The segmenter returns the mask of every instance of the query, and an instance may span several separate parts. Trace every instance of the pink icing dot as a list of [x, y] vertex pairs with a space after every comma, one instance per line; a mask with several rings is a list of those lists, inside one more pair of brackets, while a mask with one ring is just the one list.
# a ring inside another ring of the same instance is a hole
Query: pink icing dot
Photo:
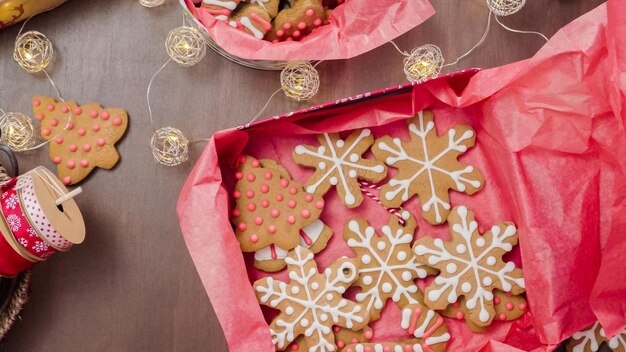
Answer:
[[238, 230], [242, 231], [246, 231], [247, 227], [247, 225], [246, 224], [242, 222], [237, 225]]
[[274, 234], [276, 231], [276, 227], [274, 225], [270, 225], [269, 227], [268, 225], [268, 231], [270, 234]]
[[86, 130], [83, 128], [81, 128], [77, 130], [77, 134], [80, 136], [85, 136], [86, 134]]
[[84, 159], [80, 161], [80, 163], [81, 167], [86, 168], [89, 166], [89, 161]]
[[256, 159], [252, 160], [251, 164], [254, 168], [258, 168], [260, 166], [260, 162]]
[[505, 292], [505, 296], [507, 297], [511, 297], [512, 295], [512, 293], [510, 292]]
[[254, 218], [254, 221], [256, 225], [262, 225], [263, 221], [263, 219], [259, 216], [258, 216]]
[[82, 113], [82, 108], [80, 107], [76, 107], [74, 110], [74, 114], [77, 115], [83, 114]]
[[460, 303], [461, 302], [457, 301], [453, 303], [452, 302], [452, 306], [456, 308], [460, 307]]
[[42, 113], [37, 113], [35, 116], [37, 120], [42, 121], [44, 118], [44, 114]]
[[283, 178], [283, 179], [280, 180], [280, 186], [284, 188], [288, 186], [289, 182], [288, 180]]
[[351, 342], [354, 344], [354, 343], [358, 343], [359, 342], [357, 338], [352, 338]]
[[42, 134], [45, 136], [49, 136], [51, 134], [51, 130], [49, 128], [45, 128], [42, 130]]
[[281, 42], [277, 39], [273, 39], [271, 42], [274, 44]]
[[39, 107], [41, 103], [41, 101], [37, 99], [35, 99], [34, 101], [33, 99], [33, 104], [35, 107]]
[[289, 193], [292, 195], [298, 194], [296, 193], [299, 191], [295, 188], [293, 187], [289, 189]]
[[69, 148], [70, 152], [76, 152], [78, 148], [77, 145], [73, 144], [69, 146]]
[[311, 214], [309, 210], [307, 209], [303, 209], [301, 212], [301, 216], [306, 219], [307, 218], [309, 218]]
[[276, 36], [279, 37], [285, 36], [284, 35], [284, 31], [282, 30], [277, 30], [276, 32]]
[[74, 169], [74, 168], [76, 165], [74, 161], [73, 160], [69, 160], [68, 162], [67, 160], [66, 166], [70, 169]]
[[61, 108], [62, 113], [68, 113], [69, 111], [69, 107], [65, 105]]
[[506, 315], [503, 313], [502, 313], [498, 315], [498, 319], [501, 321], [505, 321], [506, 319]]
[[255, 181], [256, 180], [256, 176], [252, 173], [249, 173], [247, 176], [247, 180], [251, 182]]
[[506, 309], [510, 311], [513, 310], [514, 306], [511, 302], [508, 302], [505, 307], [506, 307]]
[[364, 335], [367, 340], [371, 340], [373, 337], [373, 332], [374, 331], [369, 330], [365, 331]]
[[297, 204], [295, 200], [289, 200], [288, 203], [287, 202], [289, 208], [295, 208]]
[[342, 348], [345, 347], [345, 342], [342, 340], [340, 340], [336, 342], [336, 344], [338, 348]]
[[307, 26], [305, 22], [300, 22], [297, 27], [301, 30], [304, 30]]
[[258, 239], [258, 236], [255, 234], [254, 234], [250, 236], [250, 241], [253, 243], [257, 243]]
[[460, 311], [457, 311], [456, 315], [456, 319], [461, 320], [464, 318], [464, 312]]
[[264, 173], [264, 178], [267, 180], [271, 180], [272, 178], [272, 173], [268, 171]]
[[58, 125], [58, 120], [56, 119], [52, 119], [50, 122], [50, 126], [55, 127]]
[[293, 38], [289, 37], [284, 40], [287, 42], [292, 42], [293, 40]]
[[336, 334], [337, 333], [341, 331], [341, 327], [336, 325], [333, 326], [333, 330]]
[[306, 194], [305, 197], [305, 201], [307, 202], [311, 202], [313, 200], [313, 196], [310, 194]]
[[241, 180], [243, 177], [243, 173], [241, 172], [237, 172], [236, 171], [235, 176], [237, 180]]
[[241, 215], [240, 211], [238, 209], [234, 209], [232, 212], [232, 216], [235, 217], [237, 217]]
[[84, 144], [82, 148], [85, 152], [89, 152], [91, 150], [91, 146], [88, 144]]
[[283, 27], [285, 30], [289, 30], [292, 26], [291, 23], [287, 22], [288, 23], [284, 23]]
[[354, 352], [351, 348], [347, 348], [343, 351], [346, 352]]
[[115, 117], [114, 119], [113, 117], [112, 124], [116, 126], [117, 126], [121, 125], [122, 121], [121, 118], [117, 117]]
[[501, 301], [499, 297], [495, 297], [493, 301], [496, 305], [500, 303], [500, 301]]
[[312, 23], [317, 27], [318, 27], [322, 24], [322, 20], [318, 18], [319, 19], [317, 19]]
[[299, 349], [299, 347], [297, 343], [293, 343], [290, 348], [291, 348], [292, 351], [298, 351]]
[[262, 207], [266, 208], [269, 207], [269, 201], [267, 200], [262, 200], [261, 205], [262, 203]]
[[105, 121], [109, 119], [110, 117], [110, 116], [109, 112], [105, 111], [100, 114], [100, 115], [102, 119], [103, 120]]
[[267, 184], [263, 184], [265, 185], [262, 185], [260, 189], [262, 193], [268, 193], [269, 191], [269, 186]]
[[526, 310], [527, 306], [527, 304], [523, 302], [519, 304], [519, 309], [522, 310]]
[[273, 218], [277, 218], [280, 214], [280, 211], [277, 209], [272, 209], [270, 213]]
[[391, 348], [388, 346], [384, 346], [383, 348], [383, 352], [391, 352]]
[[99, 124], [93, 124], [92, 129], [95, 133], [96, 132], [100, 131], [101, 128]]
[[64, 140], [63, 137], [60, 136], [55, 139], [55, 140], [57, 144], [62, 144]]
[[91, 110], [89, 115], [91, 116], [89, 117], [96, 118], [98, 116], [98, 112], [95, 110]]
[[253, 198], [255, 195], [254, 191], [250, 190], [246, 191], [246, 196], [249, 198]]
[[49, 112], [50, 110], [51, 112], [55, 110], [55, 106], [52, 104], [48, 104], [47, 108]]
[[299, 30], [297, 30], [293, 32], [292, 35], [295, 39], [296, 38], [300, 37], [301, 33]]
[[305, 13], [306, 16], [310, 16], [309, 17], [314, 15], [314, 10], [312, 9], [307, 9]]
[[290, 224], [294, 224], [296, 220], [294, 216], [291, 215], [287, 217], [287, 222]]
[[67, 128], [68, 130], [72, 130], [74, 127], [74, 123], [70, 122], [68, 123], [67, 124]]
[[101, 147], [105, 145], [105, 140], [103, 138], [99, 138], [96, 140], [96, 144]]
[[276, 200], [280, 202], [284, 199], [283, 195], [279, 194], [277, 195], [276, 196]]
[[364, 352], [370, 352], [372, 351], [370, 347], [369, 346], [365, 346], [364, 348]]
[[233, 192], [233, 196], [236, 200], [237, 199], [241, 198], [241, 193], [239, 191], [235, 191]]
[[63, 159], [59, 156], [54, 156], [56, 157], [53, 157], [52, 161], [56, 164], [60, 164], [62, 160]]
[[256, 208], [256, 207], [255, 203], [251, 202], [247, 205], [248, 210], [250, 211], [254, 211]]
[[324, 201], [323, 200], [319, 200], [315, 203], [315, 207], [318, 209], [323, 209], [324, 205]]
[[404, 349], [405, 351], [406, 352], [412, 352], [413, 350], [411, 345], [405, 345]]

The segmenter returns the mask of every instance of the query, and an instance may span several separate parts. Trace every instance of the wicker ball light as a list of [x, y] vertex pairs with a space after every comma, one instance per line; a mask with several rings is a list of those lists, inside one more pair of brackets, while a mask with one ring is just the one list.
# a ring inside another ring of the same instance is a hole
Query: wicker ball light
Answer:
[[285, 95], [298, 101], [302, 101], [310, 99], [318, 92], [320, 83], [319, 75], [317, 71], [309, 62], [304, 61], [290, 62], [282, 71], [280, 77], [282, 89]]
[[404, 60], [404, 72], [408, 80], [411, 82], [419, 83], [427, 79], [434, 78], [438, 76], [443, 66], [444, 60], [441, 50], [436, 46], [431, 44], [427, 44], [414, 49]]
[[164, 127], [157, 130], [152, 137], [150, 141], [153, 157], [159, 164], [167, 166], [176, 166], [188, 160], [188, 149], [189, 141], [179, 129], [171, 127]]
[[169, 33], [165, 43], [166, 50], [171, 59], [182, 66], [186, 67], [190, 67], [196, 64], [202, 60], [206, 53], [206, 44], [202, 35], [196, 28], [186, 26], [182, 26], [172, 29]]
[[37, 31], [28, 31], [18, 36], [15, 42], [13, 57], [16, 62], [25, 70], [30, 73], [36, 73], [44, 70], [49, 65], [53, 58], [54, 54], [54, 50], [51, 41], [43, 34]]

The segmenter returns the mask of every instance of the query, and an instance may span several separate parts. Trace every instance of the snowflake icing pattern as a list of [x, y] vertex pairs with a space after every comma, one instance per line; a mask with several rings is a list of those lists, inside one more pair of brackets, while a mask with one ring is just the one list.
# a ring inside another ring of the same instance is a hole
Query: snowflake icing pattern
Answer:
[[583, 352], [587, 350], [586, 348], [589, 343], [589, 350], [597, 352], [602, 344], [606, 343], [611, 350], [612, 351], [617, 351], [622, 352], [626, 351], [626, 330], [610, 339], [606, 339], [606, 334], [599, 322], [595, 322], [594, 324], [587, 328], [573, 334], [567, 345], [567, 351], [576, 352]]
[[48, 244], [42, 241], [36, 241], [32, 248], [38, 253], [40, 252], [44, 252], [48, 250]]
[[451, 232], [451, 241], [444, 243], [440, 238], [425, 237], [415, 242], [414, 249], [418, 261], [441, 271], [431, 285], [426, 289], [425, 302], [431, 309], [444, 310], [448, 304], [456, 302], [460, 295], [465, 297], [465, 305], [469, 313], [468, 320], [479, 326], [487, 326], [494, 319], [493, 294], [492, 290], [496, 288], [515, 295], [524, 292], [525, 287], [522, 271], [512, 262], [503, 263], [502, 256], [517, 244], [517, 229], [511, 222], [502, 222], [481, 236], [478, 231], [478, 225], [474, 218], [474, 214], [464, 206], [454, 207], [448, 219]]
[[21, 227], [21, 223], [20, 219], [17, 215], [13, 214], [10, 214], [6, 219], [11, 231], [17, 231]]
[[422, 206], [423, 216], [430, 224], [440, 224], [445, 221], [451, 207], [449, 199], [449, 189], [472, 194], [478, 191], [483, 185], [483, 178], [479, 170], [461, 163], [457, 160], [458, 156], [474, 145], [475, 141], [475, 132], [468, 126], [458, 126], [448, 131], [447, 136], [437, 136], [431, 111], [424, 111], [409, 122], [408, 127], [410, 134], [410, 140], [404, 143], [401, 139], [388, 136], [377, 139], [371, 151], [376, 158], [398, 169], [398, 173], [386, 184], [381, 188], [381, 200], [384, 206], [395, 208], [399, 207], [413, 195], [418, 195]]
[[13, 193], [11, 196], [5, 199], [5, 208], [10, 209], [15, 209], [18, 203], [18, 201], [17, 194]]
[[371, 131], [366, 129], [351, 133], [344, 141], [338, 134], [331, 134], [325, 133], [318, 136], [320, 147], [300, 145], [296, 146], [293, 157], [297, 164], [317, 169], [306, 184], [306, 192], [324, 195], [332, 186], [336, 186], [338, 193], [343, 204], [349, 207], [359, 206], [363, 198], [357, 179], [364, 179], [371, 182], [380, 182], [386, 175], [386, 167], [377, 161], [362, 158], [362, 154], [368, 150], [374, 141]]
[[344, 238], [349, 246], [355, 253], [359, 261], [359, 275], [355, 283], [362, 291], [355, 296], [358, 302], [366, 304], [366, 310], [372, 312], [372, 320], [378, 319], [387, 299], [391, 298], [402, 307], [408, 304], [420, 303], [421, 295], [414, 281], [417, 278], [423, 278], [436, 272], [417, 262], [411, 247], [414, 232], [417, 226], [416, 219], [407, 211], [403, 211], [402, 216], [406, 221], [404, 226], [400, 225], [396, 215], [391, 215], [389, 224], [381, 228], [382, 236], [378, 236], [375, 231], [365, 219], [354, 219], [347, 222], [344, 232]]
[[275, 280], [271, 277], [264, 278], [253, 284], [258, 300], [262, 304], [282, 311], [270, 324], [270, 332], [274, 343], [278, 349], [282, 350], [299, 336], [303, 335], [311, 351], [318, 351], [323, 352], [336, 350], [332, 325], [337, 325], [353, 330], [363, 329], [369, 321], [369, 312], [354, 302], [341, 298], [346, 289], [357, 277], [357, 267], [350, 259], [340, 259], [324, 270], [323, 274], [318, 273], [313, 253], [308, 249], [298, 246], [291, 251], [285, 260], [288, 265], [289, 275], [291, 280], [289, 284]]

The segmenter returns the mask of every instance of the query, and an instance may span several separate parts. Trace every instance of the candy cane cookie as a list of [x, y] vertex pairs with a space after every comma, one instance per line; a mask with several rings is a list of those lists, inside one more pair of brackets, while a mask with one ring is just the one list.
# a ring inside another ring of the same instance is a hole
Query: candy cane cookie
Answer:
[[254, 36], [258, 39], [262, 39], [268, 31], [272, 29], [271, 20], [277, 15], [278, 11], [279, 0], [257, 0], [246, 4], [235, 14], [231, 18], [228, 23], [232, 26]]
[[202, 0], [202, 6], [207, 9], [207, 11], [217, 19], [221, 21], [227, 21], [232, 13], [240, 2], [242, 0]]

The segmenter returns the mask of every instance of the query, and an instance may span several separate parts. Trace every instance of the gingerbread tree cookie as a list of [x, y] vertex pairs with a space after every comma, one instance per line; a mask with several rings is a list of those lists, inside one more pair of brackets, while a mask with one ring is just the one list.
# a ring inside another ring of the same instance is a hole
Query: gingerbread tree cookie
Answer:
[[277, 350], [283, 350], [298, 337], [302, 335], [310, 351], [336, 351], [332, 326], [337, 325], [350, 329], [358, 330], [364, 328], [369, 320], [369, 313], [359, 305], [342, 297], [343, 293], [357, 277], [357, 267], [353, 261], [348, 259], [338, 259], [321, 273], [318, 272], [313, 253], [298, 245], [289, 254], [285, 260], [288, 266], [290, 283], [281, 282], [269, 277], [256, 281], [254, 287], [259, 303], [282, 311], [270, 324], [270, 333]]
[[291, 180], [286, 170], [273, 160], [260, 161], [250, 156], [241, 156], [240, 165], [235, 175], [237, 182], [233, 195], [236, 201], [231, 220], [235, 227], [235, 233], [243, 252], [255, 252], [255, 266], [259, 269], [272, 272], [280, 270], [285, 266], [284, 259], [288, 251], [300, 243], [315, 252], [322, 251], [333, 232], [318, 219], [325, 205], [321, 197], [304, 192], [301, 184]]
[[444, 136], [437, 136], [432, 113], [424, 110], [408, 122], [408, 128], [410, 135], [410, 140], [405, 142], [398, 138], [387, 136], [377, 139], [371, 151], [378, 160], [384, 161], [388, 165], [398, 169], [398, 173], [386, 184], [382, 188], [380, 197], [383, 205], [393, 208], [399, 207], [414, 195], [418, 195], [421, 203], [423, 212], [422, 216], [431, 224], [442, 224], [446, 219], [451, 207], [448, 193], [450, 189], [469, 194], [477, 192], [483, 185], [483, 177], [478, 169], [460, 163], [457, 158], [475, 144], [475, 132], [468, 126], [459, 125], [452, 129]]
[[[493, 301], [495, 312], [495, 316], [494, 320], [503, 321], [510, 321], [518, 319], [526, 313], [528, 305], [523, 295], [513, 295], [509, 292], [504, 292], [497, 289], [493, 291], [494, 296]], [[442, 316], [459, 320], [465, 320], [469, 328], [474, 332], [482, 333], [486, 331], [487, 327], [483, 326], [479, 326], [467, 320], [468, 309], [465, 303], [465, 297], [461, 297], [458, 301], [450, 305], [444, 310], [441, 313]]]
[[448, 218], [452, 239], [447, 243], [438, 238], [426, 237], [415, 242], [414, 251], [417, 256], [417, 261], [440, 271], [434, 281], [426, 290], [424, 300], [429, 307], [440, 310], [457, 301], [460, 296], [465, 296], [465, 306], [468, 311], [467, 320], [478, 326], [488, 326], [495, 317], [493, 289], [497, 289], [517, 295], [525, 291], [524, 281], [521, 269], [516, 268], [513, 262], [504, 262], [502, 257], [517, 244], [517, 229], [512, 222], [503, 222], [493, 227], [482, 236], [478, 231], [478, 225], [472, 212], [464, 206], [454, 207]]
[[92, 103], [80, 106], [71, 101], [59, 102], [49, 97], [37, 96], [32, 99], [33, 111], [36, 117], [41, 123], [41, 136], [50, 142], [49, 154], [51, 159], [57, 166], [57, 173], [65, 185], [75, 184], [81, 181], [96, 167], [107, 169], [113, 168], [119, 160], [119, 155], [114, 145], [124, 134], [128, 124], [128, 118], [126, 112], [120, 108], [103, 108], [97, 103]]
[[386, 177], [386, 167], [377, 161], [366, 159], [362, 157], [372, 144], [374, 140], [370, 130], [364, 129], [352, 133], [344, 140], [337, 134], [329, 134], [325, 133], [318, 136], [320, 147], [300, 145], [296, 146], [293, 156], [294, 160], [300, 165], [316, 169], [315, 173], [311, 176], [306, 185], [307, 192], [323, 195], [333, 186], [335, 186], [343, 204], [351, 208], [357, 207], [363, 199], [360, 189], [358, 179], [362, 179], [373, 182], [378, 182]]
[[612, 352], [626, 352], [626, 330], [610, 339], [607, 339], [606, 334], [599, 322], [596, 322], [585, 329], [582, 330], [573, 334], [571, 338], [567, 341], [566, 348], [567, 352], [597, 352], [604, 343]]

